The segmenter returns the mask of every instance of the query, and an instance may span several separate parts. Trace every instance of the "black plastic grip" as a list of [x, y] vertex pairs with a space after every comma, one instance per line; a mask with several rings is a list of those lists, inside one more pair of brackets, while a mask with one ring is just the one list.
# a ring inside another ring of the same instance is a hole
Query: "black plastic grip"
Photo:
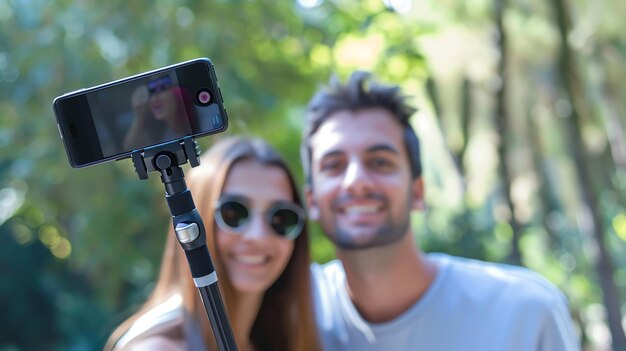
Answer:
[[195, 208], [191, 192], [187, 189], [185, 191], [171, 195], [165, 196], [172, 216], [177, 216], [185, 213], [192, 212]]
[[203, 277], [212, 273], [215, 271], [214, 267], [209, 254], [207, 246], [203, 244], [203, 246], [190, 250], [185, 250], [185, 252], [187, 259], [191, 272], [193, 278], [198, 278]]

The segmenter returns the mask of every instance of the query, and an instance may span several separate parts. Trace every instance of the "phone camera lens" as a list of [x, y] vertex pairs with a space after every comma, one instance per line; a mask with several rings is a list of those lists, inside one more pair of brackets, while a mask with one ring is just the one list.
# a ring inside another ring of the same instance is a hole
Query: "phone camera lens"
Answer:
[[212, 95], [209, 90], [205, 89], [200, 89], [202, 90], [199, 90], [196, 96], [197, 100], [200, 105], [207, 105], [211, 103], [212, 101]]

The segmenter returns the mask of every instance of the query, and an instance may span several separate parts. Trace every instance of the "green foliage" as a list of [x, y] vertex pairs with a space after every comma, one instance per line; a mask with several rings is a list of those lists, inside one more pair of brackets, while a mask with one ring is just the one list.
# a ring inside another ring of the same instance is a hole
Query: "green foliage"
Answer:
[[[143, 301], [153, 286], [168, 225], [168, 214], [159, 180], [138, 181], [129, 160], [76, 170], [70, 169], [54, 122], [51, 99], [68, 91], [97, 84], [196, 57], [208, 56], [214, 62], [231, 123], [225, 135], [244, 134], [266, 138], [282, 152], [302, 183], [299, 144], [306, 104], [312, 93], [334, 73], [344, 78], [354, 69], [371, 69], [381, 80], [400, 83], [420, 111], [413, 121], [422, 140], [428, 210], [413, 217], [413, 226], [424, 251], [440, 251], [462, 256], [504, 262], [508, 259], [515, 238], [510, 220], [513, 213], [522, 225], [519, 242], [523, 264], [542, 273], [567, 293], [587, 346], [606, 346], [604, 320], [596, 307], [603, 302], [596, 271], [597, 250], [586, 223], [578, 177], [564, 132], [573, 106], [559, 82], [558, 32], [549, 4], [536, 0], [510, 4], [503, 16], [509, 42], [508, 97], [510, 136], [494, 136], [493, 109], [501, 77], [497, 76], [498, 49], [493, 39], [493, 3], [485, 0], [435, 2], [415, 1], [409, 13], [397, 13], [385, 7], [382, 1], [323, 1], [318, 7], [306, 8], [293, 1], [225, 1], [161, 0], [153, 1], [0, 1], [0, 278], [0, 326], [0, 350], [99, 350], [113, 328]], [[603, 24], [587, 13], [587, 3], [572, 1], [575, 22], [571, 36], [591, 110], [584, 118], [582, 143], [590, 154], [603, 223], [607, 229], [604, 238], [616, 268], [613, 279], [624, 301], [626, 290], [626, 166], [619, 156], [619, 132], [623, 132], [626, 41], [622, 33], [619, 1], [603, 2]], [[322, 263], [334, 258], [334, 249], [316, 224], [312, 225], [312, 256]], [[496, 170], [499, 162], [510, 163], [514, 181], [507, 187]], [[504, 142], [511, 151], [506, 160], [498, 160], [497, 145]], [[503, 190], [510, 193], [515, 208], [511, 211], [502, 199]], [[198, 140], [204, 150], [223, 135]]]

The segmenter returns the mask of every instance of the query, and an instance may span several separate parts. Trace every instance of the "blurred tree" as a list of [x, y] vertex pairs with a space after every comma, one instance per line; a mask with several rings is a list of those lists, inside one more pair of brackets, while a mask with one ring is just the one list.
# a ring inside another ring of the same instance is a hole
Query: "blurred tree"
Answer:
[[[128, 160], [74, 171], [69, 166], [53, 118], [51, 99], [70, 90], [97, 84], [191, 58], [206, 56], [214, 61], [230, 119], [230, 130], [223, 134], [251, 134], [267, 138], [285, 155], [293, 169], [300, 175], [298, 143], [305, 106], [312, 93], [333, 73], [343, 79], [354, 69], [372, 70], [382, 81], [399, 83], [420, 110], [413, 121], [422, 140], [428, 211], [413, 216], [424, 249], [495, 261], [518, 260], [547, 277], [566, 293], [586, 347], [599, 349], [622, 346], [626, 271], [626, 174], [623, 153], [626, 94], [624, 90], [626, 43], [620, 14], [626, 12], [626, 3], [613, 0], [596, 2], [568, 1], [572, 21], [565, 27], [561, 0], [515, 2], [474, 0], [426, 1], [336, 0], [267, 2], [244, 0], [221, 1], [157, 0], [153, 2], [0, 0], [0, 279], [1, 323], [0, 350], [98, 350], [112, 329], [141, 303], [152, 287], [169, 222], [160, 180], [138, 181]], [[334, 250], [317, 225], [313, 225], [313, 257], [320, 262], [333, 258]], [[591, 204], [594, 235], [585, 231], [579, 209], [580, 202]], [[204, 150], [222, 135], [198, 140]], [[572, 76], [578, 76], [575, 89], [567, 84]]]
[[605, 235], [607, 231], [599, 203], [597, 194], [601, 192], [595, 184], [592, 174], [588, 154], [584, 147], [585, 143], [582, 137], [581, 128], [585, 117], [590, 118], [591, 110], [586, 104], [587, 100], [568, 41], [568, 36], [570, 32], [571, 22], [565, 0], [555, 0], [554, 5], [555, 17], [556, 15], [561, 40], [560, 71], [566, 95], [572, 106], [571, 113], [571, 121], [567, 126], [570, 147], [580, 181], [583, 211], [589, 211], [588, 219], [589, 223], [580, 229], [583, 231], [588, 230], [593, 234], [598, 253], [595, 262], [599, 280], [603, 291], [603, 297], [612, 338], [612, 345], [615, 350], [626, 350], [626, 339], [622, 325], [621, 304], [618, 290], [613, 279], [615, 272], [614, 264], [605, 242]]
[[499, 83], [496, 92], [495, 123], [498, 136], [499, 134], [498, 150], [499, 160], [498, 167], [502, 184], [502, 190], [501, 192], [508, 210], [508, 223], [511, 228], [512, 235], [511, 242], [511, 248], [509, 256], [510, 261], [514, 264], [521, 264], [521, 254], [519, 246], [520, 236], [522, 228], [517, 218], [515, 207], [511, 198], [513, 175], [509, 165], [509, 148], [513, 146], [513, 141], [508, 126], [513, 125], [507, 121], [510, 117], [508, 110], [507, 97], [509, 81], [508, 66], [508, 45], [507, 40], [508, 36], [503, 24], [504, 20], [503, 18], [506, 8], [507, 0], [494, 0], [494, 8], [496, 28], [495, 36], [499, 53], [498, 74]]

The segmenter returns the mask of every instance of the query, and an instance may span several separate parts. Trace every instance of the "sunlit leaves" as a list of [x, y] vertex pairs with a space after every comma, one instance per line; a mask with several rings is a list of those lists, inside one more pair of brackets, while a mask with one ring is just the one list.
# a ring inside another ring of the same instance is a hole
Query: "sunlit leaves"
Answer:
[[[422, 139], [428, 211], [413, 215], [413, 226], [425, 251], [437, 251], [503, 262], [509, 253], [512, 229], [508, 222], [513, 214], [525, 225], [521, 243], [524, 263], [548, 277], [565, 291], [593, 338], [600, 339], [604, 330], [600, 305], [589, 305], [601, 301], [592, 266], [593, 250], [584, 225], [590, 222], [581, 209], [576, 170], [563, 133], [575, 106], [558, 87], [558, 35], [548, 3], [535, 0], [510, 3], [504, 17], [510, 48], [508, 78], [513, 139], [495, 135], [492, 122], [494, 94], [504, 81], [495, 72], [501, 57], [495, 47], [492, 0], [413, 1], [406, 12], [407, 1], [207, 1], [161, 0], [146, 2], [80, 0], [38, 1], [0, 1], [0, 241], [0, 273], [11, 283], [0, 285], [0, 301], [11, 301], [15, 306], [0, 305], [5, 318], [0, 321], [12, 334], [12, 344], [23, 349], [51, 349], [53, 339], [59, 349], [97, 349], [114, 324], [127, 309], [144, 299], [156, 274], [169, 219], [159, 179], [140, 182], [127, 161], [76, 170], [69, 168], [50, 105], [54, 97], [73, 89], [90, 86], [203, 55], [213, 60], [230, 117], [230, 129], [225, 135], [240, 133], [268, 138], [285, 155], [302, 184], [298, 148], [305, 107], [314, 90], [335, 73], [344, 78], [354, 69], [370, 69], [384, 82], [399, 83], [419, 110], [412, 121]], [[611, 105], [613, 112], [624, 123], [625, 102], [623, 88], [626, 42], [623, 35], [622, 2], [587, 2], [574, 0], [575, 27], [569, 38], [578, 54], [591, 102]], [[610, 230], [607, 240], [619, 267], [613, 280], [623, 289], [626, 284], [626, 218], [624, 214], [626, 183], [624, 172], [607, 166], [610, 137], [601, 117], [612, 110], [598, 107], [598, 116], [586, 116], [584, 145], [595, 154], [605, 222]], [[504, 189], [496, 170], [500, 161], [496, 148], [504, 141], [513, 149], [509, 161], [515, 173], [513, 189]], [[333, 247], [313, 225], [312, 256], [320, 262], [334, 257]], [[42, 301], [32, 328], [21, 328], [33, 297], [27, 298], [25, 291]], [[502, 202], [502, 191], [512, 191], [516, 209], [512, 212]], [[38, 348], [27, 343], [33, 334], [50, 343]], [[459, 173], [453, 156], [465, 149]], [[200, 139], [203, 150], [221, 136]], [[462, 116], [471, 117], [465, 134]], [[0, 332], [0, 349], [9, 337]], [[463, 96], [470, 96], [471, 106], [464, 105]]]
[[620, 214], [616, 216], [615, 216], [612, 221], [613, 228], [620, 239], [626, 242], [626, 215], [624, 214]]

